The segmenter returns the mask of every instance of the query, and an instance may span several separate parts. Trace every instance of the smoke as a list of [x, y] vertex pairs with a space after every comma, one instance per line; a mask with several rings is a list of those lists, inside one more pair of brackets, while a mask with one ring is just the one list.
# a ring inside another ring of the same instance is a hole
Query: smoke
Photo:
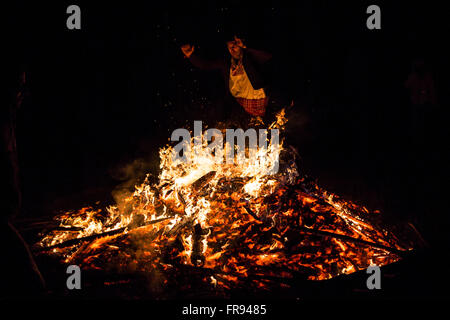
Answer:
[[309, 142], [313, 139], [313, 131], [311, 117], [309, 112], [306, 106], [300, 104], [292, 105], [287, 108], [286, 115], [288, 121], [286, 124], [284, 133], [288, 138], [289, 142], [293, 142], [296, 146], [305, 144]]
[[137, 158], [130, 162], [124, 164], [122, 163], [117, 165], [109, 170], [112, 178], [120, 182], [114, 189], [111, 193], [114, 200], [118, 207], [122, 208], [124, 203], [124, 199], [125, 199], [133, 194], [136, 185], [140, 185], [149, 174], [153, 176], [154, 167], [152, 164], [153, 160], [147, 160], [143, 158]]

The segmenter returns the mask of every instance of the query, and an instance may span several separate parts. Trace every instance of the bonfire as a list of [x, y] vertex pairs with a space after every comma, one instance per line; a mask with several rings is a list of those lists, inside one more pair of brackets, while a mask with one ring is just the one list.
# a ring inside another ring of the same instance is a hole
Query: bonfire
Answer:
[[[84, 270], [99, 270], [106, 273], [129, 274], [135, 272], [146, 274], [162, 287], [175, 282], [180, 288], [194, 286], [197, 280], [213, 291], [222, 292], [243, 287], [259, 290], [269, 289], [275, 286], [288, 286], [289, 280], [300, 276], [309, 280], [323, 280], [365, 269], [372, 265], [383, 266], [397, 261], [413, 247], [402, 241], [391, 231], [380, 224], [380, 213], [343, 199], [319, 187], [315, 181], [300, 171], [297, 151], [293, 147], [284, 145], [283, 139], [279, 147], [279, 158], [272, 157], [269, 149], [260, 150], [265, 158], [264, 166], [248, 162], [236, 164], [216, 163], [201, 148], [195, 153], [196, 161], [185, 163], [173, 160], [173, 146], [165, 146], [160, 151], [160, 171], [157, 177], [147, 175], [142, 184], [136, 186], [134, 192], [114, 205], [104, 208], [88, 207], [75, 211], [69, 211], [55, 217], [58, 227], [44, 232], [35, 248], [40, 254], [56, 257], [64, 264], [77, 264]], [[278, 128], [282, 132], [287, 120], [283, 109], [269, 128]], [[275, 174], [267, 174], [267, 169], [274, 165], [279, 160], [279, 171]]]

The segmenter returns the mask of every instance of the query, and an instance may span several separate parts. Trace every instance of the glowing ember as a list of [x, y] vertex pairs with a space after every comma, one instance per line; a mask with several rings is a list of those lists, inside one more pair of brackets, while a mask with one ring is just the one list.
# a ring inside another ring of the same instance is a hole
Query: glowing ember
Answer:
[[[69, 212], [59, 216], [60, 228], [45, 234], [39, 244], [41, 252], [56, 255], [65, 261], [89, 268], [118, 272], [148, 272], [164, 279], [181, 272], [183, 265], [196, 268], [205, 274], [203, 281], [212, 287], [226, 289], [249, 283], [257, 288], [264, 288], [274, 279], [292, 278], [301, 274], [312, 280], [320, 280], [365, 269], [372, 264], [381, 266], [398, 260], [402, 251], [409, 250], [390, 232], [378, 226], [372, 221], [377, 215], [358, 205], [342, 200], [337, 196], [326, 192], [297, 170], [295, 149], [289, 147], [283, 148], [281, 142], [280, 171], [272, 176], [266, 174], [276, 160], [271, 148], [258, 150], [259, 156], [264, 162], [244, 162], [240, 164], [216, 164], [204, 149], [196, 150], [195, 161], [186, 164], [172, 159], [172, 146], [160, 150], [160, 172], [157, 183], [150, 183], [148, 176], [142, 184], [136, 187], [134, 193], [115, 206], [105, 209], [84, 208], [76, 212]], [[286, 121], [283, 110], [269, 128], [283, 128]]]

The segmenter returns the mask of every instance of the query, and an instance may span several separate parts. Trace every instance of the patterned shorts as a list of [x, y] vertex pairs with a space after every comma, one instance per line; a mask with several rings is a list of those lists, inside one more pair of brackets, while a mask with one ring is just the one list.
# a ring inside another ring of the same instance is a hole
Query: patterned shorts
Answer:
[[258, 99], [254, 99], [236, 98], [237, 102], [244, 108], [246, 112], [253, 116], [264, 116], [268, 102], [268, 97], [264, 97], [266, 98]]

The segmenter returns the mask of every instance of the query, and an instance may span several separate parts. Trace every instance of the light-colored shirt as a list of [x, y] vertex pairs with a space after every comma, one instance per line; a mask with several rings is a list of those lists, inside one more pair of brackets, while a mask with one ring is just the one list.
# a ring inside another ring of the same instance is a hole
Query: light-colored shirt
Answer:
[[243, 67], [241, 62], [235, 69], [231, 68], [230, 69], [229, 88], [231, 93], [233, 97], [237, 98], [254, 99], [262, 99], [266, 97], [265, 93], [263, 88], [256, 90], [253, 87]]

